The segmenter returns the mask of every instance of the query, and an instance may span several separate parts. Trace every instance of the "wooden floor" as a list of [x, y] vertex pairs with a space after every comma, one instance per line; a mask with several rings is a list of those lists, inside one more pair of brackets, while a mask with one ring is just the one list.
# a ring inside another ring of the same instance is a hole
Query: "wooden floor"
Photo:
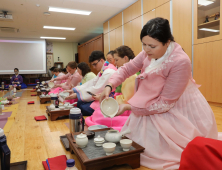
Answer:
[[[57, 156], [62, 155], [66, 155], [69, 160], [71, 158], [76, 160], [77, 169], [81, 170], [81, 167], [75, 155], [65, 150], [60, 140], [59, 136], [69, 133], [69, 130], [65, 124], [67, 122], [68, 124], [69, 120], [68, 119], [55, 121], [40, 121], [38, 122], [34, 120], [34, 116], [45, 115], [46, 106], [50, 104], [40, 104], [37, 96], [32, 97], [30, 96], [32, 92], [29, 90], [25, 90], [22, 96], [19, 100], [19, 106], [17, 115], [14, 123], [9, 133], [6, 134], [9, 147], [11, 151], [11, 162], [17, 162], [27, 160], [28, 162], [28, 170], [44, 170], [42, 162], [48, 158]], [[211, 106], [215, 115], [218, 127], [218, 131], [222, 132], [222, 107]], [[35, 101], [35, 105], [27, 105], [27, 101]], [[136, 170], [150, 170], [149, 168], [141, 167]], [[0, 97], [4, 95], [7, 92], [0, 92]], [[117, 170], [124, 170], [128, 168], [121, 168]]]

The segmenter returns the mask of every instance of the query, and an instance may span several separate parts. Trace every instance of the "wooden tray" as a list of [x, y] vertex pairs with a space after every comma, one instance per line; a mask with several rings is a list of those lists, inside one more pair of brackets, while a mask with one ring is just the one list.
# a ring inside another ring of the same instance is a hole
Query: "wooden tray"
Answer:
[[40, 99], [40, 103], [43, 104], [48, 103], [46, 102], [51, 102], [51, 97], [43, 97], [39, 96]]
[[64, 116], [69, 116], [70, 112], [70, 110], [65, 110], [67, 109], [63, 110], [57, 110], [53, 111], [55, 110], [51, 111], [49, 108], [49, 106], [46, 106], [46, 113], [49, 114], [47, 115], [51, 117], [51, 121], [54, 121], [58, 118]]
[[[78, 148], [77, 144], [76, 144], [73, 142], [73, 138], [71, 134], [66, 134], [67, 138], [69, 141], [70, 150], [71, 152], [73, 151], [79, 160], [82, 168], [82, 170], [101, 170], [105, 168], [111, 167], [115, 165], [119, 165], [126, 164], [130, 165], [133, 169], [141, 167], [140, 166], [140, 153], [141, 153], [146, 149], [134, 142], [133, 142], [132, 146], [136, 149], [130, 151], [119, 153], [111, 155], [98, 158], [94, 159], [89, 159], [86, 155], [82, 149]], [[108, 130], [110, 129], [102, 129], [100, 130], [94, 130], [94, 132]], [[78, 133], [74, 133], [74, 135], [77, 135], [81, 133], [79, 131]]]
[[21, 162], [11, 163], [10, 166], [10, 170], [26, 170], [27, 168], [27, 161], [23, 161]]

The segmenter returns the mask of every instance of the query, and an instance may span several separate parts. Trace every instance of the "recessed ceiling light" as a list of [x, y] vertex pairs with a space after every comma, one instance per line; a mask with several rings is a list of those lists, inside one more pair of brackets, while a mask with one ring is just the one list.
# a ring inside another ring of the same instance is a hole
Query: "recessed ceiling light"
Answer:
[[201, 5], [206, 6], [211, 4], [215, 2], [207, 0], [198, 0], [198, 4]]
[[51, 15], [50, 14], [49, 12], [44, 12], [43, 14], [47, 16]]
[[42, 39], [58, 39], [65, 40], [67, 38], [63, 37], [39, 37]]
[[206, 28], [202, 28], [198, 30], [213, 32], [219, 32], [219, 30], [211, 29]]
[[50, 7], [49, 6], [49, 11], [57, 12], [68, 13], [75, 14], [86, 15], [90, 15], [91, 13], [91, 11], [87, 11], [72, 9], [64, 8]]
[[41, 5], [37, 4], [35, 5], [38, 7]]
[[75, 28], [66, 27], [62, 27], [48, 26], [43, 26], [43, 28], [48, 29], [55, 29], [68, 30], [75, 30]]

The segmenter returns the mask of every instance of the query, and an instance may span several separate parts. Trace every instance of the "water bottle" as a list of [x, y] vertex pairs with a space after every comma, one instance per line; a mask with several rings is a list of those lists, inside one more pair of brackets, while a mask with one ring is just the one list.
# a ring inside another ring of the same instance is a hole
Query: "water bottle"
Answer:
[[66, 162], [67, 168], [64, 170], [78, 170], [75, 166], [75, 160], [73, 159], [68, 159]]
[[14, 89], [13, 92], [16, 93], [16, 87], [14, 85]]
[[2, 82], [2, 88], [4, 91], [4, 82]]
[[0, 128], [0, 154], [1, 166], [1, 170], [10, 170], [10, 150], [7, 144], [6, 137], [4, 134], [4, 130]]
[[70, 118], [70, 133], [80, 132], [84, 131], [84, 127], [85, 121], [83, 117], [80, 109], [78, 108], [72, 108], [70, 111], [69, 120]]

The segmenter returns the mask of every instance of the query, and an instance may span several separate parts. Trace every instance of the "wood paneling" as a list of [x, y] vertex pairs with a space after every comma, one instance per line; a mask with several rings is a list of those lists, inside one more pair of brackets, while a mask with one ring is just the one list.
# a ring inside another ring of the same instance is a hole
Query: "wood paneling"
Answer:
[[116, 46], [116, 34], [114, 29], [113, 31], [109, 32], [110, 38], [110, 50], [114, 50]]
[[133, 48], [132, 35], [132, 21], [129, 22], [124, 25], [124, 45], [126, 45], [130, 47], [131, 48]]
[[97, 74], [97, 71], [90, 65], [88, 61], [89, 59], [89, 57], [93, 51], [98, 50], [104, 52], [104, 43], [106, 42], [103, 42], [103, 34], [100, 35], [90, 40], [83, 44], [78, 46], [79, 59], [79, 63], [82, 62], [86, 62], [90, 67], [92, 71], [96, 74]]
[[108, 33], [104, 35], [104, 54], [106, 55], [109, 51], [109, 44]]
[[169, 0], [155, 0], [155, 7], [158, 7], [164, 4], [165, 3], [171, 1]]
[[176, 42], [181, 45], [181, 46], [191, 59], [192, 57], [192, 0], [179, 0], [181, 1], [174, 0], [173, 3], [173, 35], [175, 39]]
[[140, 35], [142, 28], [141, 21], [141, 17], [139, 17], [135, 19], [132, 22], [132, 35], [133, 49], [135, 56], [139, 54], [142, 50], [142, 44], [140, 39]]
[[140, 16], [141, 16], [141, 0], [139, 0], [127, 8], [123, 11], [124, 23], [124, 24]]
[[150, 11], [150, 12], [144, 14], [143, 17], [143, 25], [144, 25], [150, 20], [154, 18], [155, 18], [156, 14], [155, 13], [155, 9], [154, 11]]
[[109, 20], [109, 31], [111, 31], [121, 26], [122, 24], [122, 12], [121, 12]]
[[108, 33], [108, 21], [104, 23], [103, 26], [103, 32], [104, 34]]
[[168, 19], [169, 23], [170, 21], [170, 2], [168, 2], [164, 4], [158, 7], [157, 7], [155, 11], [156, 11], [156, 17], [161, 17], [167, 19]]
[[147, 12], [152, 10], [155, 9], [156, 5], [155, 6], [155, 1], [153, 0], [143, 0], [143, 13], [147, 13]]
[[141, 23], [141, 17], [139, 17], [129, 22], [124, 25], [124, 45], [126, 45], [130, 47], [134, 52], [135, 56], [136, 55], [140, 52], [142, 51], [142, 44], [140, 40], [140, 33], [142, 28]]
[[115, 48], [119, 47], [119, 46], [123, 45], [122, 38], [122, 26], [118, 28], [115, 30], [115, 38], [116, 36], [115, 41]]
[[222, 82], [222, 69], [221, 65], [222, 61], [222, 56], [221, 58], [222, 50], [221, 45], [222, 41], [213, 41], [215, 42], [206, 43], [202, 44], [194, 45], [194, 71], [193, 69], [194, 78], [196, 81], [196, 83], [201, 85], [200, 90], [207, 100], [211, 102], [222, 103], [222, 90], [221, 86]]
[[[198, 34], [198, 19], [197, 21], [198, 17], [198, 0], [194, 0], [194, 44], [198, 44], [212, 41], [221, 40], [222, 38], [222, 33], [221, 35], [222, 30], [221, 23], [220, 24], [220, 34], [218, 35], [213, 36], [199, 39], [197, 38]], [[222, 7], [220, 7], [220, 15], [222, 12]]]

